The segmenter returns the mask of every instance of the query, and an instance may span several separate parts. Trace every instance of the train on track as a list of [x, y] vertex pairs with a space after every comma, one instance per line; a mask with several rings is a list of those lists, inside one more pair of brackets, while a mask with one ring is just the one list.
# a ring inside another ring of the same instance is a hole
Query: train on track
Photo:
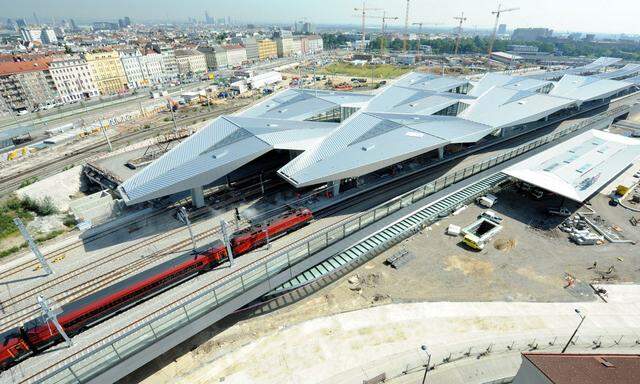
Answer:
[[[62, 311], [57, 317], [58, 321], [67, 335], [71, 337], [99, 322], [117, 314], [138, 303], [179, 284], [201, 273], [209, 271], [228, 260], [227, 247], [220, 241], [216, 241], [210, 248], [201, 252], [179, 256], [77, 300], [61, 306]], [[0, 370], [4, 370], [36, 353], [62, 341], [63, 337], [57, 330], [52, 321], [40, 317], [32, 320], [19, 327], [8, 330], [0, 334]], [[313, 218], [312, 210], [306, 208], [297, 208], [288, 211], [267, 221], [233, 233], [230, 240], [233, 257], [248, 253], [264, 245], [270, 240], [286, 234], [308, 224]]]

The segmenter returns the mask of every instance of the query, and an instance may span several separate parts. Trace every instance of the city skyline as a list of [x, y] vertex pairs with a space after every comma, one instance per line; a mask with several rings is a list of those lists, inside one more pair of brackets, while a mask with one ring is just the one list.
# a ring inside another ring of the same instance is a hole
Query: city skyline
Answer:
[[[153, 21], [179, 22], [194, 19], [203, 21], [206, 12], [215, 19], [230, 17], [237, 23], [267, 23], [290, 24], [296, 20], [305, 19], [316, 24], [335, 25], [359, 25], [359, 19], [355, 7], [361, 6], [361, 1], [328, 0], [321, 2], [310, 1], [271, 0], [267, 7], [264, 1], [252, 0], [241, 0], [230, 4], [199, 0], [184, 0], [178, 8], [174, 7], [175, 3], [167, 0], [139, 0], [133, 3], [122, 0], [115, 0], [99, 3], [92, 3], [90, 7], [78, 0], [60, 0], [54, 4], [40, 0], [26, 0], [19, 3], [12, 3], [2, 6], [7, 18], [24, 18], [33, 23], [36, 16], [42, 22], [72, 18], [84, 21], [113, 20], [126, 16], [140, 22]], [[503, 4], [503, 7], [520, 7], [518, 11], [503, 15], [500, 22], [507, 24], [510, 30], [520, 27], [547, 27], [559, 32], [590, 32], [606, 34], [640, 34], [634, 15], [640, 10], [640, 6], [627, 0], [612, 0], [609, 7], [602, 9], [601, 2], [568, 0], [559, 4], [551, 0], [540, 0], [534, 5], [531, 1], [513, 0]], [[490, 11], [498, 7], [495, 1], [486, 0], [473, 1], [452, 0], [444, 4], [429, 0], [412, 0], [410, 22], [436, 23], [441, 28], [455, 25], [454, 16], [464, 11], [467, 18], [466, 29], [491, 29], [495, 20]], [[389, 22], [390, 28], [402, 26], [406, 2], [402, 0], [393, 1], [369, 0], [367, 7], [384, 8], [388, 14], [399, 16], [399, 20]], [[369, 25], [378, 24], [371, 19]], [[630, 12], [620, 12], [625, 8]], [[570, 19], [565, 14], [572, 14]]]

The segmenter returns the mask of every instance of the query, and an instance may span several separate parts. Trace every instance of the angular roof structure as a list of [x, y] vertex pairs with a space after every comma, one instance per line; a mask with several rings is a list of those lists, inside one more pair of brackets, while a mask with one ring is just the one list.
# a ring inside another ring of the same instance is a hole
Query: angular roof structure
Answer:
[[622, 90], [628, 88], [628, 83], [613, 80], [603, 79], [596, 77], [588, 77], [573, 75], [564, 75], [555, 85], [549, 94], [556, 96], [568, 98], [584, 102], [592, 100], [605, 98], [617, 93]]
[[640, 64], [628, 64], [623, 67], [619, 69], [611, 71], [605, 72], [595, 75], [595, 76], [600, 78], [617, 80], [622, 79], [628, 78], [640, 74]]
[[[235, 115], [218, 117], [189, 138], [143, 169], [120, 186], [121, 195], [128, 204], [140, 202], [209, 184], [274, 149], [286, 149], [302, 152], [277, 171], [279, 175], [298, 188], [341, 179], [360, 176], [453, 143], [473, 143], [502, 129], [540, 120], [556, 112], [593, 99], [605, 98], [636, 85], [632, 83], [589, 77], [567, 76], [558, 82], [488, 73], [476, 83], [465, 78], [443, 77], [420, 73], [409, 73], [371, 94], [293, 89], [278, 93]], [[324, 117], [342, 120], [338, 122], [317, 122]]]
[[557, 79], [565, 75], [580, 75], [585, 74], [596, 73], [609, 66], [618, 63], [623, 60], [619, 58], [605, 57], [601, 57], [586, 65], [578, 67], [571, 68], [555, 71], [546, 72], [542, 74], [538, 74], [531, 76], [538, 79], [547, 80]]
[[612, 179], [640, 157], [640, 140], [597, 130], [590, 130], [514, 165], [502, 172], [521, 180], [576, 201], [582, 202], [598, 191]]
[[372, 95], [349, 92], [326, 91], [322, 90], [289, 89], [274, 95], [242, 112], [242, 116], [293, 120], [302, 121], [331, 110], [337, 107], [363, 107], [368, 101], [372, 99]]

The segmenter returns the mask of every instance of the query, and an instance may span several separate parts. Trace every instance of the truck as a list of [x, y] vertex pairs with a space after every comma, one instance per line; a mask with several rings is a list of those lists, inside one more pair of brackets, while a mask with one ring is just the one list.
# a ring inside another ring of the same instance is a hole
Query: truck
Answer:
[[497, 223], [485, 217], [480, 217], [479, 219], [468, 226], [462, 229], [462, 234], [464, 235], [463, 242], [465, 244], [471, 248], [477, 250], [483, 250], [485, 246], [495, 235], [501, 231], [503, 227]]

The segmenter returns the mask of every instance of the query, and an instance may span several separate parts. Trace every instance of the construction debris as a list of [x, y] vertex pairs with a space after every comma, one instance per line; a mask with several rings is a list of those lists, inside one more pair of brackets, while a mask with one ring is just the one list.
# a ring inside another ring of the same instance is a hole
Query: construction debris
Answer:
[[569, 234], [569, 239], [579, 245], [589, 245], [604, 244], [604, 238], [596, 233], [592, 232], [589, 228], [588, 222], [578, 215], [569, 218], [562, 223], [559, 227], [560, 230]]
[[403, 266], [407, 263], [415, 258], [414, 254], [404, 249], [391, 256], [386, 259], [386, 263], [391, 266], [395, 269], [398, 269]]

